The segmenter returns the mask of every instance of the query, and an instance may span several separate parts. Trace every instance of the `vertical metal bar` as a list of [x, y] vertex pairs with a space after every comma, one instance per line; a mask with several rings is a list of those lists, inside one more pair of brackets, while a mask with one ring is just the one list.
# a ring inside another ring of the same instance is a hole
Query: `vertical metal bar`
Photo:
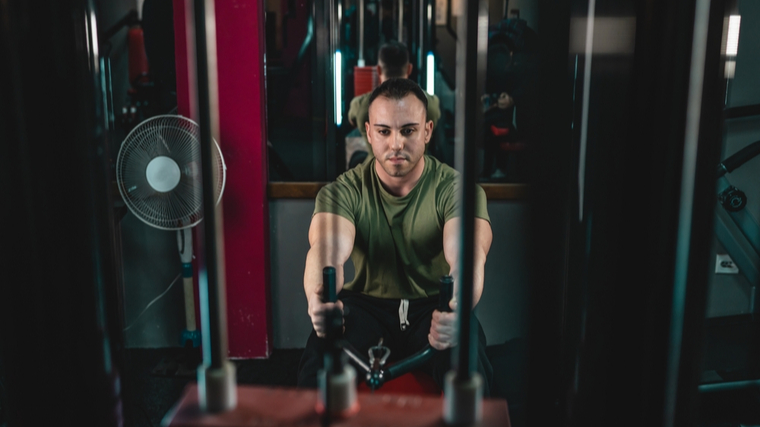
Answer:
[[102, 56], [100, 59], [102, 73], [101, 84], [103, 95], [104, 117], [103, 117], [106, 129], [111, 130], [113, 129], [114, 119], [112, 85], [111, 67], [110, 58], [107, 56]]
[[204, 360], [204, 364], [213, 369], [221, 369], [227, 357], [228, 346], [227, 339], [223, 232], [222, 217], [216, 206], [214, 195], [216, 176], [212, 155], [214, 135], [218, 135], [219, 126], [216, 57], [214, 0], [194, 0], [194, 9], [197, 79], [198, 113], [200, 132], [204, 222], [202, 236], [203, 258], [205, 262], [201, 263], [199, 276], [201, 319]]
[[398, 8], [399, 6], [398, 15], [398, 41], [403, 43], [404, 15], [404, 0], [399, 0]]
[[338, 34], [340, 26], [339, 9], [341, 0], [327, 0], [325, 3], [326, 9], [326, 24], [329, 29], [327, 36], [329, 59], [326, 64], [325, 82], [329, 92], [327, 99], [328, 109], [328, 113], [326, 143], [323, 149], [325, 174], [327, 180], [332, 182], [337, 176], [336, 163], [337, 149], [337, 138], [336, 140], [337, 129], [336, 120], [337, 116], [336, 111], [340, 106], [341, 100], [336, 95], [336, 77], [339, 64], [336, 64], [336, 53], [339, 49], [339, 38]]
[[670, 328], [670, 343], [667, 360], [665, 394], [664, 427], [674, 426], [676, 415], [676, 403], [680, 374], [681, 351], [686, 307], [687, 285], [692, 259], [692, 226], [696, 185], [697, 155], [699, 143], [700, 123], [700, 116], [703, 108], [702, 97], [705, 69], [709, 19], [710, 15], [710, 0], [697, 0], [694, 21], [688, 95], [686, 110], [686, 125], [683, 151], [680, 199], [678, 214], [677, 242]]
[[379, 43], [383, 43], [382, 33], [383, 35], [382, 23], [383, 25], [383, 13], [384, 7], [383, 9], [382, 1], [378, 1], [377, 4], [378, 13], [377, 11], [378, 26], [377, 24], [378, 32], [378, 37]]
[[475, 190], [477, 169], [477, 143], [482, 137], [482, 110], [476, 106], [480, 105], [479, 97], [483, 90], [487, 42], [487, 8], [483, 0], [466, 2], [458, 32], [460, 36], [457, 48], [457, 78], [456, 155], [457, 168], [461, 173], [462, 184], [460, 196], [461, 204], [461, 232], [460, 269], [458, 307], [459, 354], [456, 362], [457, 376], [460, 380], [468, 379], [475, 367], [475, 359], [477, 334], [473, 331], [472, 312], [473, 295], [474, 253]]
[[312, 89], [312, 134], [314, 143], [311, 150], [312, 164], [314, 178], [320, 180], [327, 180], [326, 171], [324, 167], [325, 161], [324, 157], [326, 152], [324, 146], [327, 142], [325, 131], [329, 126], [332, 115], [332, 104], [329, 100], [331, 96], [330, 91], [330, 68], [331, 54], [329, 44], [329, 27], [320, 23], [329, 24], [329, 19], [326, 15], [326, 1], [311, 0], [311, 7], [315, 40], [312, 52], [312, 60], [314, 65], [311, 78], [313, 82]]
[[365, 21], [364, 23], [365, 15], [365, 0], [359, 0], [359, 45], [358, 66], [364, 66], [364, 35]]
[[427, 67], [423, 68], [423, 62], [426, 57], [427, 52], [426, 48], [425, 37], [426, 30], [429, 23], [427, 20], [427, 1], [419, 1], [418, 20], [418, 41], [417, 62], [416, 66], [418, 71], [418, 80], [423, 86], [427, 83], [424, 79], [423, 72]]

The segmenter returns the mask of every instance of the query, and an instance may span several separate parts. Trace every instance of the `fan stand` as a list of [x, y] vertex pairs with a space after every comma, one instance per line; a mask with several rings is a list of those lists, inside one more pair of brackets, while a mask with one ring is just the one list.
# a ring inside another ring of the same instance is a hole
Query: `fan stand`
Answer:
[[195, 378], [197, 374], [197, 369], [202, 359], [199, 349], [201, 342], [201, 331], [197, 329], [196, 322], [195, 301], [192, 260], [193, 256], [192, 235], [192, 228], [177, 230], [177, 239], [182, 267], [182, 271], [184, 290], [185, 312], [186, 325], [180, 336], [180, 343], [183, 347], [177, 354], [163, 357], [159, 363], [152, 369], [152, 374], [158, 376]]
[[[182, 267], [185, 314], [185, 326], [179, 337], [180, 349], [172, 349], [151, 372], [155, 375], [196, 377], [197, 368], [200, 363], [201, 332], [196, 323], [196, 309], [193, 270], [193, 250], [192, 227], [200, 222], [202, 218], [198, 203], [200, 171], [199, 125], [186, 117], [171, 115], [161, 115], [145, 120], [129, 132], [119, 151], [116, 175], [119, 191], [126, 205], [140, 220], [153, 227], [166, 230], [176, 230], [178, 246]], [[226, 166], [218, 143], [213, 140], [215, 149], [212, 155], [218, 173], [214, 177], [218, 180], [214, 191], [217, 205], [224, 191]]]
[[194, 289], [192, 259], [193, 255], [192, 236], [191, 229], [181, 229], [177, 231], [177, 238], [180, 256], [182, 263], [182, 270], [184, 290], [185, 312], [186, 326], [181, 335], [180, 344], [186, 347], [190, 344], [194, 348], [201, 346], [201, 331], [196, 328], [196, 319]]
[[[193, 347], [199, 347], [201, 343], [201, 334], [196, 325], [192, 257], [193, 259], [192, 234], [189, 228], [182, 228], [177, 230], [177, 238], [178, 248], [182, 265], [182, 271], [184, 290], [185, 312], [186, 326], [180, 337], [180, 344], [185, 348], [189, 343]], [[180, 168], [175, 160], [167, 156], [157, 156], [148, 163], [145, 173], [147, 182], [154, 191], [167, 193], [175, 189], [180, 182], [181, 176]]]
[[[197, 329], [196, 320], [193, 269], [192, 261], [193, 257], [192, 234], [191, 228], [177, 229], [177, 241], [180, 258], [182, 265], [183, 287], [186, 325], [180, 336], [180, 343], [183, 348], [182, 352], [174, 357], [164, 357], [153, 370], [154, 375], [182, 377], [194, 377], [201, 360], [200, 351], [193, 351], [201, 346], [201, 332]], [[172, 191], [180, 182], [180, 168], [174, 160], [165, 156], [158, 156], [151, 160], [146, 169], [146, 177], [149, 184], [154, 190], [164, 192]]]

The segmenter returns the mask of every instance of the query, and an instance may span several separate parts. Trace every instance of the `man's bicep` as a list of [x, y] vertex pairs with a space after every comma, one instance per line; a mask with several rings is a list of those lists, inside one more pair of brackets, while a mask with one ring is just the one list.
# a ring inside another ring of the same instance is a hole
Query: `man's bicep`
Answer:
[[309, 239], [311, 247], [319, 246], [329, 251], [332, 258], [340, 262], [341, 264], [347, 260], [352, 250], [355, 237], [355, 227], [353, 223], [345, 217], [336, 214], [324, 212], [320, 212], [313, 216], [309, 231]]
[[[455, 217], [448, 220], [444, 225], [443, 235], [444, 243], [444, 254], [447, 261], [453, 269], [452, 262], [457, 262], [461, 248], [460, 235], [461, 217]], [[487, 220], [480, 218], [475, 218], [474, 236], [474, 240], [476, 255], [479, 251], [483, 255], [487, 255], [491, 245], [493, 237], [491, 226]]]
[[483, 255], [487, 255], [490, 249], [491, 244], [493, 239], [493, 235], [491, 226], [490, 222], [482, 218], [475, 218], [475, 246], [481, 250]]
[[454, 217], [445, 222], [443, 230], [443, 242], [444, 256], [449, 265], [451, 270], [454, 270], [459, 266], [455, 264], [458, 262], [460, 247], [460, 231], [461, 221], [459, 217]]

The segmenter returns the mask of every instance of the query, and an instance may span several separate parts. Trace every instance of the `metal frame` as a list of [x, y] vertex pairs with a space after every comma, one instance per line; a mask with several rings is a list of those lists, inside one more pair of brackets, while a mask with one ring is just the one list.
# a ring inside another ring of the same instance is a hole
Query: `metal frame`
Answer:
[[479, 97], [483, 91], [486, 63], [487, 33], [479, 23], [487, 19], [487, 6], [484, 0], [468, 1], [460, 23], [457, 51], [457, 69], [456, 73], [457, 85], [456, 118], [456, 165], [461, 174], [462, 183], [460, 195], [461, 209], [461, 247], [460, 251], [458, 308], [459, 314], [457, 323], [459, 350], [455, 363], [458, 380], [469, 379], [476, 366], [477, 345], [476, 341], [478, 336], [472, 317], [474, 260], [475, 206], [475, 192], [477, 169], [477, 144], [471, 142], [481, 140], [483, 115], [481, 109], [473, 107], [480, 104]]
[[224, 240], [221, 210], [213, 196], [216, 182], [214, 177], [215, 169], [212, 156], [215, 144], [213, 138], [219, 131], [218, 91], [217, 86], [215, 33], [207, 32], [206, 22], [209, 16], [214, 19], [213, 10], [214, 0], [194, 0], [195, 45], [199, 126], [203, 196], [203, 233], [198, 233], [199, 243], [204, 250], [196, 255], [199, 260], [199, 285], [201, 320], [204, 364], [213, 369], [222, 369], [227, 358], [228, 348], [226, 302], [224, 263]]

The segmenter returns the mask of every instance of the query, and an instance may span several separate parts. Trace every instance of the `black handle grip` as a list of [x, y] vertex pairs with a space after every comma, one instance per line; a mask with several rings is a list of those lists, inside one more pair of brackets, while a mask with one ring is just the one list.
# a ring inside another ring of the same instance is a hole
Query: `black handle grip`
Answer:
[[336, 271], [334, 267], [329, 266], [323, 268], [323, 293], [322, 297], [324, 302], [330, 302], [332, 303], [337, 302], [336, 287]]
[[438, 310], [442, 312], [450, 312], [452, 311], [449, 305], [449, 303], [453, 296], [453, 283], [454, 285], [453, 277], [449, 275], [441, 276], [440, 282], [439, 299], [439, 303]]
[[718, 177], [722, 176], [725, 172], [729, 173], [742, 165], [759, 154], [760, 154], [760, 141], [757, 141], [743, 148], [737, 152], [721, 162], [722, 167], [719, 167], [718, 173]]

